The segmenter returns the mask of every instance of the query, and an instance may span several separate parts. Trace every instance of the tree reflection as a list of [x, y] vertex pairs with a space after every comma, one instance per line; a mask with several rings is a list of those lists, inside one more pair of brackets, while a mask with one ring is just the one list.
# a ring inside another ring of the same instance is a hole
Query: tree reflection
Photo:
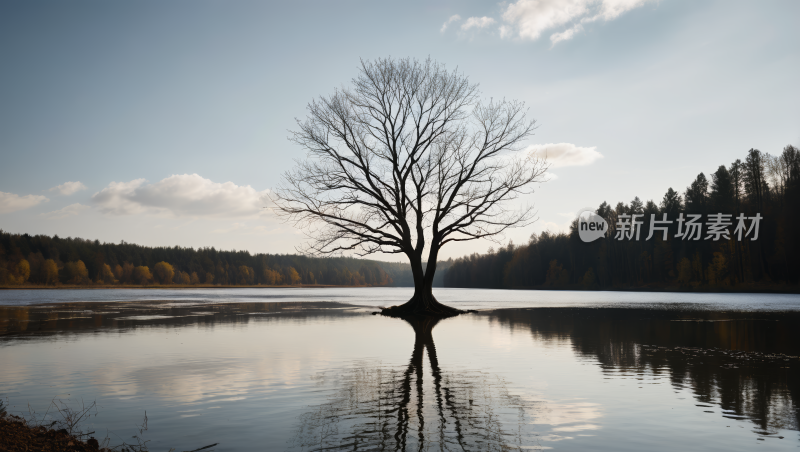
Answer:
[[[337, 390], [327, 403], [318, 406], [303, 416], [293, 446], [302, 450], [486, 450], [490, 451], [521, 450], [537, 443], [532, 424], [532, 415], [536, 404], [509, 393], [502, 379], [477, 371], [442, 372], [431, 330], [441, 321], [439, 317], [415, 316], [403, 318], [415, 331], [414, 348], [408, 365], [401, 369], [368, 363], [334, 374], [323, 374], [318, 377], [320, 384], [332, 384]], [[427, 353], [431, 373], [424, 372], [424, 358]]]

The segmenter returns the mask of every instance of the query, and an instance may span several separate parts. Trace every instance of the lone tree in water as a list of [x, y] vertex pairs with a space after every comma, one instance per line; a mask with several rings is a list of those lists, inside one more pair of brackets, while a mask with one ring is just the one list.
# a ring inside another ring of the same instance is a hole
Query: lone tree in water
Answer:
[[305, 252], [324, 255], [351, 251], [361, 256], [377, 253], [402, 253], [409, 257], [416, 293], [406, 304], [384, 310], [384, 314], [400, 316], [410, 314], [456, 315], [461, 311], [437, 302], [431, 291], [440, 249], [447, 243], [497, 237], [509, 228], [527, 225], [533, 221], [532, 207], [509, 209], [506, 202], [529, 192], [533, 182], [542, 182], [546, 162], [531, 155], [520, 156], [521, 142], [533, 132], [535, 121], [527, 117], [522, 101], [479, 101], [478, 87], [461, 74], [435, 62], [388, 58], [362, 62], [359, 75], [352, 81], [352, 86], [310, 102], [306, 121], [298, 120], [298, 128], [289, 138], [307, 151], [307, 157], [285, 174], [274, 198], [279, 212], [305, 230], [309, 240]]

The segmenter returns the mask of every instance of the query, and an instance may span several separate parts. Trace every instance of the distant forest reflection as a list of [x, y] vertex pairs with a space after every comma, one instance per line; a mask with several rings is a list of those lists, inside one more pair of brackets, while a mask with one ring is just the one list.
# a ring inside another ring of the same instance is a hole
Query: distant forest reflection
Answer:
[[717, 405], [723, 410], [723, 416], [735, 419], [750, 419], [765, 435], [776, 429], [798, 430], [800, 426], [800, 359], [800, 312], [735, 312], [570, 308], [538, 308], [491, 311], [479, 314], [517, 331], [530, 331], [534, 337], [545, 341], [557, 338], [569, 338], [576, 353], [597, 359], [606, 375], [615, 376], [621, 373], [638, 374], [665, 372], [676, 389], [690, 388], [701, 403]]
[[123, 330], [158, 326], [175, 327], [239, 323], [246, 324], [256, 319], [269, 319], [273, 317], [277, 320], [296, 319], [310, 319], [320, 317], [364, 316], [367, 311], [363, 308], [331, 302], [297, 302], [203, 303], [164, 301], [143, 301], [139, 302], [81, 302], [23, 306], [0, 306], [0, 346], [4, 335], [10, 339], [24, 339], [33, 336], [50, 336], [57, 334], [116, 332]]

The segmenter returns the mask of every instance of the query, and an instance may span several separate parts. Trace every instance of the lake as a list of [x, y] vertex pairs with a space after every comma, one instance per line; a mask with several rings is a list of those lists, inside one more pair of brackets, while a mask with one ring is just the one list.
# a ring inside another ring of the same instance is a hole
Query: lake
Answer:
[[186, 451], [217, 443], [215, 451], [282, 450], [679, 450], [798, 450], [800, 440], [800, 296], [772, 294], [714, 294], [434, 289], [439, 301], [476, 312], [438, 321], [393, 319], [372, 314], [377, 307], [402, 303], [412, 295], [409, 288], [322, 288], [314, 289], [0, 290], [0, 396], [13, 414], [44, 413], [53, 398], [75, 406], [96, 401], [98, 411], [83, 425], [99, 438], [110, 436], [112, 445], [131, 440], [146, 411], [149, 429], [143, 434], [151, 451]]

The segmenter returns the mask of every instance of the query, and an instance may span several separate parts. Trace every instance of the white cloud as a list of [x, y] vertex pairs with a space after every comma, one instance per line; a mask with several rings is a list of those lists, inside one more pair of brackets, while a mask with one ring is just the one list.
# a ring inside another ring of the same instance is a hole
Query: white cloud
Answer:
[[74, 216], [80, 214], [80, 212], [90, 209], [90, 207], [79, 203], [75, 203], [58, 210], [46, 213], [40, 214], [47, 219], [53, 220], [58, 219], [62, 219], [70, 216]]
[[0, 192], [0, 214], [9, 213], [30, 208], [35, 206], [43, 202], [49, 201], [49, 199], [44, 196], [38, 195], [30, 195], [20, 196], [12, 193]]
[[173, 175], [153, 184], [146, 184], [145, 179], [136, 179], [129, 182], [113, 182], [99, 192], [93, 195], [92, 200], [103, 213], [116, 215], [139, 214], [150, 214], [182, 217], [249, 217], [267, 213], [264, 207], [269, 205], [268, 190], [258, 191], [249, 186], [239, 186], [231, 182], [217, 183], [196, 174]]
[[70, 195], [82, 190], [88, 189], [83, 183], [78, 181], [72, 182], [69, 181], [57, 186], [50, 189], [51, 192], [55, 191], [62, 195]]
[[[502, 14], [503, 23], [499, 28], [500, 38], [510, 38], [514, 37], [525, 40], [537, 40], [546, 32], [553, 31], [549, 38], [553, 44], [571, 39], [583, 30], [583, 25], [592, 22], [614, 20], [626, 12], [642, 6], [650, 0], [517, 0], [516, 2], [508, 4]], [[470, 17], [461, 26], [461, 30], [466, 31], [474, 28], [481, 29], [493, 26], [498, 22], [492, 17]], [[452, 22], [461, 20], [460, 16], [454, 15], [442, 25], [440, 32], [444, 33]]]
[[545, 158], [551, 167], [582, 166], [591, 164], [604, 156], [597, 151], [595, 147], [580, 147], [570, 143], [550, 143], [529, 146], [526, 150], [541, 158]]
[[483, 29], [492, 25], [496, 23], [495, 19], [489, 17], [483, 16], [485, 17], [471, 17], [466, 20], [461, 26], [461, 30], [467, 31], [473, 28]]
[[600, 19], [608, 21], [615, 19], [626, 12], [644, 5], [649, 0], [603, 0], [599, 13], [595, 20]]
[[569, 40], [573, 38], [575, 34], [583, 30], [582, 24], [576, 24], [576, 25], [562, 32], [551, 34], [550, 38], [553, 45], [557, 44], [559, 42]]
[[447, 21], [445, 21], [440, 30], [440, 33], [445, 33], [445, 32], [450, 24], [461, 20], [460, 16], [456, 14], [456, 15], [451, 16]]
[[508, 5], [502, 16], [504, 21], [515, 27], [517, 36], [522, 39], [537, 40], [545, 30], [565, 25], [588, 13], [588, 7], [592, 0], [519, 0]]

